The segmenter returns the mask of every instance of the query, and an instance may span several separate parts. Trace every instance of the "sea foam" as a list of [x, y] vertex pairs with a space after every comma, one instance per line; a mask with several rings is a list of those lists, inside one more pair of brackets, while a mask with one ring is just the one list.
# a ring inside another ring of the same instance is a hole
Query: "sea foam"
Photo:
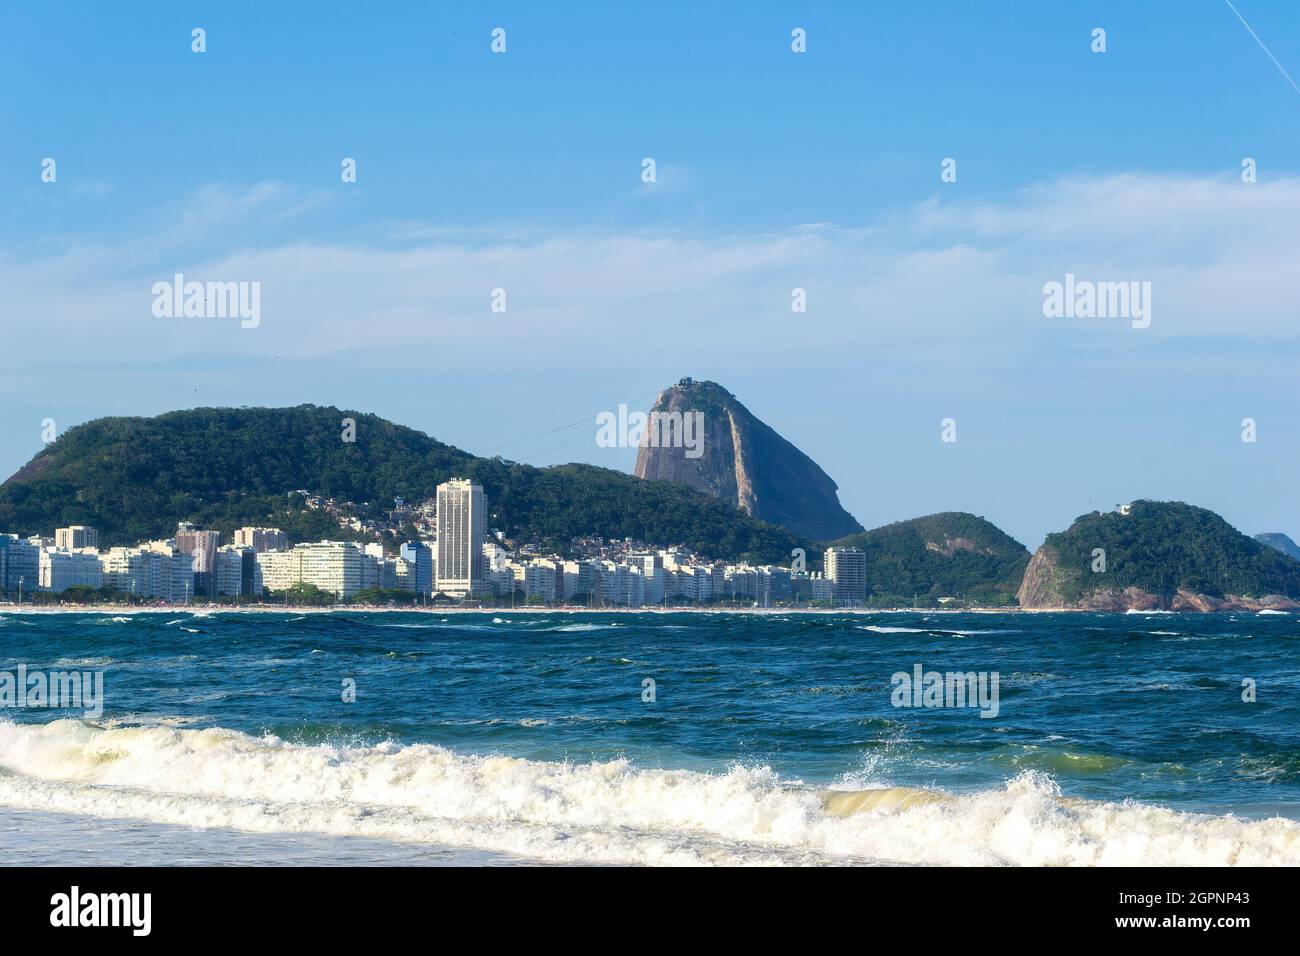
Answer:
[[890, 787], [826, 790], [781, 779], [768, 768], [736, 766], [719, 773], [637, 768], [626, 761], [564, 763], [461, 754], [435, 745], [309, 746], [217, 728], [199, 730], [160, 726], [101, 728], [66, 719], [40, 725], [0, 722], [0, 797], [3, 806], [202, 827], [229, 827], [254, 832], [303, 832], [388, 838], [511, 853], [540, 861], [586, 863], [708, 864], [911, 863], [937, 865], [1300, 865], [1300, 823], [1280, 818], [1257, 820], [1179, 812], [1154, 806], [1063, 798], [1050, 777], [1027, 771], [1001, 787], [967, 794]]

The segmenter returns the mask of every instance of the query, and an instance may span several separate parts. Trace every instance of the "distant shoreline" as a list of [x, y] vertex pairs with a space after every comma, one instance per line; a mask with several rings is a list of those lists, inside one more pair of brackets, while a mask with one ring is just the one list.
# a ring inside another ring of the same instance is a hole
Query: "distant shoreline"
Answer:
[[[927, 614], [1038, 614], [1091, 613], [1145, 615], [1195, 615], [1211, 613], [1257, 614], [1261, 612], [1244, 610], [1203, 611], [1132, 610], [1128, 611], [1064, 608], [978, 607], [968, 608], [813, 608], [805, 607], [751, 608], [679, 607], [666, 608], [658, 606], [589, 608], [585, 607], [526, 607], [510, 608], [333, 606], [255, 605], [222, 606], [186, 605], [142, 607], [131, 605], [20, 605], [13, 603], [0, 603], [0, 613], [43, 614], [112, 614], [117, 615], [185, 613], [200, 615], [219, 613], [268, 613], [301, 615], [308, 614], [355, 613], [467, 614], [666, 614], [685, 613], [723, 615], [849, 614], [858, 615], [910, 613]], [[1285, 615], [1289, 612], [1274, 611], [1268, 613]]]

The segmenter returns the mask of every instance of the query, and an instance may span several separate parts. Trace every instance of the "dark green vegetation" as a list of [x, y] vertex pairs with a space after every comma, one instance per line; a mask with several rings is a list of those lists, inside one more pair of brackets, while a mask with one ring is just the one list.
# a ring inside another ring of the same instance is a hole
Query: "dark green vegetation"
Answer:
[[29, 591], [23, 594], [24, 603], [39, 605], [74, 604], [92, 605], [97, 604], [143, 604], [147, 602], [135, 596], [111, 587], [94, 588], [84, 585], [74, 585], [61, 592]]
[[319, 588], [316, 584], [301, 581], [281, 591], [265, 591], [262, 601], [267, 604], [283, 603], [287, 605], [306, 607], [332, 606], [338, 601], [336, 593]]
[[[736, 505], [670, 482], [646, 482], [616, 471], [579, 464], [542, 468], [478, 457], [376, 416], [307, 404], [292, 408], [200, 408], [157, 416], [99, 419], [70, 429], [0, 487], [0, 530], [50, 534], [55, 527], [84, 523], [99, 528], [103, 547], [172, 535], [179, 519], [228, 534], [244, 524], [284, 527], [292, 541], [357, 538], [323, 512], [304, 510], [298, 490], [357, 503], [360, 516], [378, 517], [397, 495], [415, 503], [433, 496], [438, 483], [452, 477], [468, 477], [484, 485], [492, 525], [514, 539], [537, 542], [564, 553], [575, 536], [630, 537], [658, 546], [685, 545], [713, 558], [788, 561], [792, 548], [810, 543], [740, 512]], [[356, 419], [355, 443], [342, 441], [344, 418]]]
[[[1054, 557], [1056, 589], [1067, 602], [1077, 601], [1085, 590], [1102, 586], [1116, 590], [1132, 587], [1168, 598], [1180, 589], [1217, 598], [1227, 595], [1255, 598], [1271, 595], [1300, 597], [1300, 562], [1239, 532], [1216, 513], [1180, 502], [1133, 501], [1129, 514], [1091, 512], [1076, 519], [1069, 529], [1048, 536], [1043, 546]], [[1093, 572], [1094, 548], [1105, 550], [1106, 572]]]
[[1000, 606], [1013, 604], [1030, 554], [1024, 546], [981, 517], [961, 512], [945, 512], [895, 523], [840, 539], [836, 544], [864, 549], [869, 604], [875, 606], [937, 606], [940, 597], [949, 597], [967, 605]]
[[414, 605], [419, 603], [420, 595], [414, 591], [403, 589], [388, 589], [376, 587], [361, 590], [353, 597], [353, 603], [377, 606], [400, 605]]

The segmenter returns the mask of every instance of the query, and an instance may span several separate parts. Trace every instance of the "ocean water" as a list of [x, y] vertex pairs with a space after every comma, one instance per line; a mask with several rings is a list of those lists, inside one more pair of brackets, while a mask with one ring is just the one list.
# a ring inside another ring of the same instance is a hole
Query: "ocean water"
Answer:
[[[12, 863], [458, 863], [1074, 865], [1300, 864], [1300, 620], [1292, 615], [833, 613], [250, 613], [22, 614], [0, 610], [0, 671], [103, 671], [105, 699], [101, 716], [34, 708], [0, 708], [0, 834]], [[920, 664], [925, 671], [998, 672], [997, 716], [969, 707], [895, 708], [891, 676]], [[1255, 702], [1243, 702], [1243, 679], [1256, 681]], [[355, 681], [355, 701], [344, 701], [346, 681]]]

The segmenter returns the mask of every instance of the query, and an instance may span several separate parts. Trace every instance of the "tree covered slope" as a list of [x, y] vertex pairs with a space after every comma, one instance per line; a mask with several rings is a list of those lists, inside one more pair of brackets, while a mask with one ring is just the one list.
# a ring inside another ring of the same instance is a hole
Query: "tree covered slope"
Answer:
[[1091, 513], [1079, 517], [1064, 531], [1049, 535], [1031, 562], [1019, 595], [1022, 606], [1042, 608], [1065, 607], [1107, 609], [1174, 609], [1207, 610], [1285, 605], [1300, 598], [1300, 562], [1243, 534], [1214, 512], [1183, 503], [1142, 500], [1131, 503], [1128, 512]]
[[836, 544], [864, 549], [869, 602], [881, 606], [906, 606], [937, 603], [939, 598], [948, 597], [972, 604], [993, 606], [1012, 605], [1030, 555], [1027, 549], [984, 518], [961, 512], [946, 512], [898, 522], [840, 539]]
[[[241, 525], [274, 523], [298, 539], [347, 536], [327, 514], [303, 510], [291, 495], [300, 490], [366, 506], [375, 515], [398, 495], [413, 503], [432, 497], [438, 483], [454, 476], [473, 478], [485, 487], [492, 525], [513, 537], [565, 546], [575, 536], [629, 537], [659, 546], [686, 545], [715, 558], [787, 561], [793, 547], [809, 543], [741, 512], [736, 505], [670, 482], [647, 482], [617, 471], [577, 464], [540, 468], [477, 456], [376, 416], [329, 407], [306, 405], [290, 408], [199, 408], [156, 416], [102, 418], [70, 429], [0, 487], [0, 531], [49, 534], [55, 527], [81, 523], [100, 528], [103, 544], [124, 544], [172, 533], [179, 519], [228, 532]], [[355, 419], [355, 442], [342, 439], [344, 418]]]

